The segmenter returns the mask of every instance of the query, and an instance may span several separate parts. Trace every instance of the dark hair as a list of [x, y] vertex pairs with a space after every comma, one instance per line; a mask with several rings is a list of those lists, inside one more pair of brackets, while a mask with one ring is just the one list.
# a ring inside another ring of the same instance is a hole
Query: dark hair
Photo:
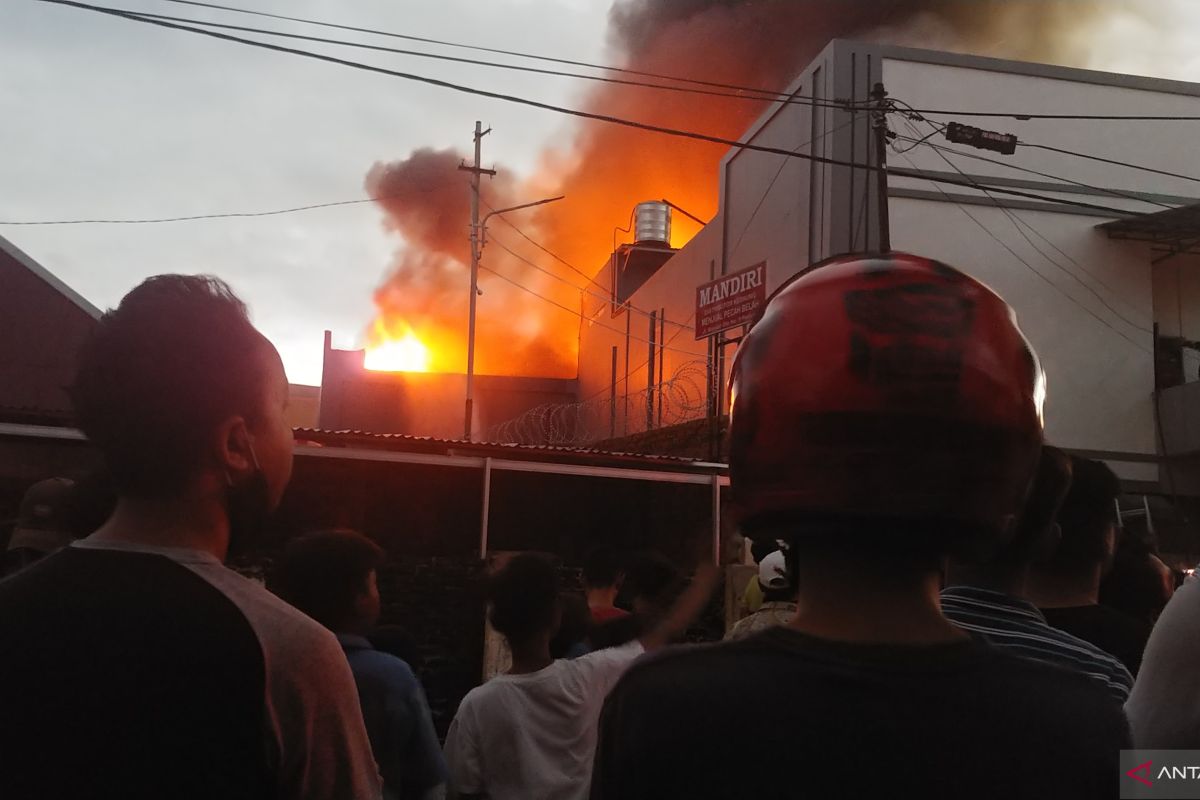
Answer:
[[751, 538], [751, 546], [750, 550], [751, 556], [755, 564], [759, 563], [767, 556], [779, 549], [778, 540], [773, 536], [768, 534], [764, 534]]
[[1102, 604], [1140, 619], [1152, 625], [1156, 620], [1170, 598], [1170, 594], [1164, 584], [1160, 570], [1154, 560], [1158, 556], [1149, 544], [1137, 536], [1123, 535], [1114, 554], [1112, 568], [1100, 584], [1099, 599]]
[[1071, 486], [1072, 478], [1072, 458], [1060, 449], [1048, 445], [1043, 447], [1030, 492], [1022, 509], [1013, 538], [997, 555], [996, 562], [1003, 565], [1023, 566], [1038, 557], [1038, 550], [1046, 544], [1046, 532], [1053, 525]]
[[559, 580], [553, 565], [545, 557], [527, 553], [514, 556], [491, 578], [488, 588], [488, 599], [491, 607], [490, 620], [493, 627], [512, 642], [526, 642], [532, 637], [550, 629], [553, 625], [559, 600]]
[[379, 546], [362, 534], [348, 530], [334, 530], [309, 534], [296, 539], [287, 545], [276, 571], [276, 590], [282, 598], [331, 630], [336, 631], [353, 618], [356, 598], [364, 591], [369, 574], [383, 563], [385, 553]]
[[589, 588], [603, 588], [615, 585], [621, 572], [622, 564], [616, 553], [612, 548], [605, 546], [600, 546], [591, 550], [585, 557], [583, 568], [583, 582]]
[[125, 296], [117, 308], [104, 314], [81, 352], [78, 368], [70, 393], [80, 427], [101, 452], [118, 492], [142, 496], [160, 496], [179, 489], [201, 463], [205, 440], [222, 420], [238, 413], [254, 420], [261, 409], [265, 378], [263, 357], [265, 340], [250, 323], [245, 306], [225, 283], [212, 276], [163, 275], [149, 278]]
[[585, 598], [581, 595], [573, 593], [565, 593], [560, 596], [562, 611], [562, 620], [550, 643], [551, 656], [556, 659], [566, 657], [573, 647], [587, 640], [591, 624], [591, 614]]
[[659, 605], [667, 604], [672, 597], [680, 591], [686, 582], [673, 562], [656, 553], [643, 553], [632, 559], [626, 574], [625, 587], [631, 597], [640, 598]]
[[1062, 533], [1060, 544], [1046, 566], [1049, 571], [1059, 574], [1070, 575], [1089, 569], [1108, 558], [1108, 532], [1117, 519], [1115, 503], [1121, 492], [1119, 480], [1109, 467], [1101, 462], [1072, 456], [1071, 486], [1059, 510], [1058, 520]]

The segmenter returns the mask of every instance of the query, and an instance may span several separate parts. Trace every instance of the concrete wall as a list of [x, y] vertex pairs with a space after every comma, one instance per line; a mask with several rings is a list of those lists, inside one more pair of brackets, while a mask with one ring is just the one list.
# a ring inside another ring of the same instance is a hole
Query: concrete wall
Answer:
[[[1200, 255], [1192, 254], [1167, 258], [1152, 266], [1154, 317], [1159, 326], [1159, 335], [1165, 337], [1179, 337], [1194, 342], [1200, 341]], [[1190, 383], [1200, 380], [1200, 352], [1191, 348], [1183, 348], [1182, 353], [1184, 382]]]
[[[891, 203], [894, 247], [943, 260], [973, 275], [997, 291], [1015, 310], [1018, 322], [1041, 359], [1047, 378], [1046, 424], [1048, 441], [1063, 447], [1135, 453], [1156, 453], [1152, 396], [1154, 387], [1153, 339], [1149, 331], [1152, 303], [1149, 264], [1129, 245], [1112, 242], [1094, 228], [1093, 218], [1022, 210], [1020, 217], [1073, 257], [1081, 267], [1065, 262], [1071, 273], [1052, 265], [1018, 234], [1012, 221], [999, 209], [969, 205], [968, 210], [1001, 241], [994, 240], [951, 203], [895, 198]], [[1144, 328], [1126, 323], [1083, 286], [1093, 286], [1104, 300]], [[1012, 247], [1027, 265], [1007, 250]], [[1114, 288], [1105, 290], [1100, 280]]]
[[[1048, 376], [1047, 439], [1063, 447], [1136, 454], [1158, 453], [1153, 402], [1155, 379], [1153, 325], [1158, 321], [1163, 335], [1200, 334], [1200, 280], [1169, 264], [1153, 268], [1148, 245], [1111, 240], [1096, 225], [1131, 214], [1154, 212], [1196, 196], [1194, 183], [1023, 146], [1013, 157], [948, 144], [939, 134], [930, 141], [1001, 163], [919, 147], [906, 154], [889, 153], [889, 165], [955, 177], [988, 178], [1024, 191], [1111, 207], [1113, 212], [1083, 209], [1034, 210], [1045, 203], [996, 194], [1006, 211], [976, 190], [893, 176], [890, 183], [893, 247], [944, 259], [987, 282], [1013, 306], [1024, 331], [1040, 355]], [[1107, 113], [1161, 115], [1200, 113], [1200, 87], [1027, 65], [1014, 73], [1005, 65], [985, 59], [933, 56], [884, 48], [883, 79], [891, 96], [917, 108], [962, 111], [1010, 110], [1033, 113]], [[957, 117], [960, 121], [1020, 136], [1020, 140], [1176, 172], [1194, 156], [1194, 145], [1174, 123]], [[1136, 480], [1157, 480], [1158, 470], [1153, 464], [1115, 463], [1121, 476]], [[917, 139], [933, 131], [928, 124], [893, 117], [894, 130]], [[1096, 189], [1152, 194], [1148, 203]], [[1190, 353], [1188, 371], [1196, 375], [1200, 361]], [[1046, 173], [1040, 176], [1013, 170], [1014, 166]], [[956, 117], [928, 114], [941, 123]], [[927, 57], [952, 63], [926, 63]]]
[[[352, 430], [457, 439], [463, 437], [466, 388], [466, 375], [458, 374], [372, 371], [363, 368], [363, 351], [344, 351], [326, 348], [318, 418], [319, 427], [328, 430]], [[485, 440], [493, 428], [539, 405], [572, 403], [576, 397], [576, 380], [513, 376], [475, 375], [471, 438], [476, 441]]]
[[[706, 398], [708, 342], [694, 340], [695, 286], [708, 281], [719, 267], [721, 232], [719, 219], [704, 228], [633, 295], [633, 307], [613, 316], [611, 304], [594, 296], [584, 295], [584, 318], [580, 331], [579, 397], [583, 405], [579, 417], [589, 432], [589, 439], [607, 439], [647, 430], [648, 397], [653, 397], [653, 428], [658, 426], [660, 406], [664, 425], [701, 415]], [[615, 346], [617, 355], [615, 406], [609, 401], [613, 393], [612, 351]], [[655, 341], [653, 384], [660, 388], [650, 391], [651, 338]], [[595, 279], [602, 285], [608, 285], [610, 266], [606, 266]], [[660, 319], [655, 334], [651, 336], [651, 311]]]

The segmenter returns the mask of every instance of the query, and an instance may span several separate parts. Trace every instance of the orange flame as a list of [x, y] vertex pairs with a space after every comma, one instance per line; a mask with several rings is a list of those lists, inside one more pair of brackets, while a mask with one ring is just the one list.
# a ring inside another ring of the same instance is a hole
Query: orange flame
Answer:
[[432, 351], [403, 320], [393, 319], [386, 323], [378, 317], [369, 333], [364, 364], [366, 369], [378, 371], [405, 372], [429, 372], [432, 364]]

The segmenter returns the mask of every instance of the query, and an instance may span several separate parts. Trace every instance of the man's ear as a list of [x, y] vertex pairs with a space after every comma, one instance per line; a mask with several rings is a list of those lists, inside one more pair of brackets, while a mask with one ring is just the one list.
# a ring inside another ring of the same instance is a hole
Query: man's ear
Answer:
[[222, 423], [217, 429], [215, 447], [218, 466], [222, 468], [231, 479], [252, 472], [256, 467], [249, 429], [244, 418], [240, 416], [233, 416]]
[[1033, 563], [1044, 563], [1052, 559], [1062, 540], [1062, 530], [1058, 521], [1044, 527], [1038, 539], [1034, 544], [1032, 549]]

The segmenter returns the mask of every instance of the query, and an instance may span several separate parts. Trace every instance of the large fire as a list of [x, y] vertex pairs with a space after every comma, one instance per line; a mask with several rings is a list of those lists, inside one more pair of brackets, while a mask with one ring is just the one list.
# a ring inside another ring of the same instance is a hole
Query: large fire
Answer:
[[371, 330], [365, 356], [364, 365], [367, 369], [379, 371], [404, 372], [429, 372], [432, 364], [432, 354], [430, 349], [407, 324], [400, 320], [385, 321], [381, 318], [377, 318]]

